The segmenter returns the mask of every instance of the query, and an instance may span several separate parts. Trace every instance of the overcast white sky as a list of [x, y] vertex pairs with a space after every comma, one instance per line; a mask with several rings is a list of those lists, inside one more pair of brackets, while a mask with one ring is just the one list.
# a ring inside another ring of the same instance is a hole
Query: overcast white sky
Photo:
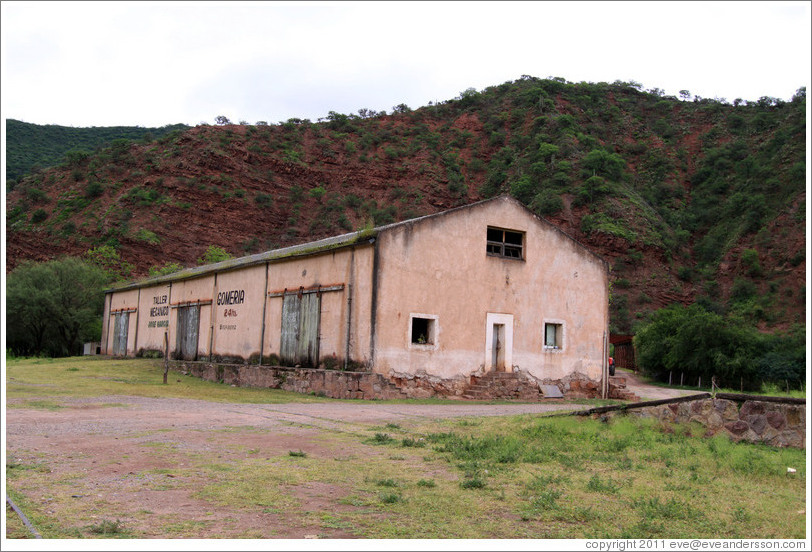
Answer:
[[455, 97], [471, 86], [478, 90], [526, 75], [541, 77], [558, 76], [573, 82], [636, 81], [648, 89], [658, 87], [675, 96], [683, 88], [703, 97], [754, 100], [768, 95], [788, 100], [800, 86], [809, 86], [812, 45], [810, 2], [347, 2], [54, 2], [2, 1], [2, 116], [34, 123], [80, 126], [195, 124], [223, 115], [233, 120], [280, 122], [294, 116], [316, 120], [329, 112], [354, 113], [360, 108], [391, 111], [400, 102], [414, 108]]

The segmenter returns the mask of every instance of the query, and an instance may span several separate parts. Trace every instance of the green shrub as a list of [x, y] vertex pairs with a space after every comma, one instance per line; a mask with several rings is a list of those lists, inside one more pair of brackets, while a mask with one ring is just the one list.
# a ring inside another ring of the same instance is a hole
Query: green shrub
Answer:
[[260, 192], [255, 195], [254, 200], [257, 205], [265, 207], [270, 206], [272, 203], [273, 197], [269, 194]]
[[316, 199], [317, 202], [321, 203], [322, 199], [326, 193], [326, 189], [323, 184], [320, 184], [316, 187], [311, 189], [308, 193], [312, 198]]
[[207, 249], [202, 258], [197, 258], [197, 264], [200, 265], [216, 263], [233, 258], [234, 257], [224, 249], [218, 246], [210, 245]]
[[758, 277], [762, 275], [762, 270], [760, 265], [758, 252], [753, 249], [747, 249], [742, 252], [741, 261], [748, 275], [754, 277]]
[[85, 196], [91, 199], [99, 197], [103, 194], [104, 190], [102, 183], [96, 180], [89, 180], [85, 187]]
[[512, 183], [510, 188], [511, 194], [514, 197], [524, 204], [529, 205], [534, 198], [538, 190], [537, 183], [533, 181], [529, 175], [525, 175]]
[[536, 194], [529, 207], [536, 213], [541, 216], [551, 216], [563, 210], [564, 204], [559, 194], [549, 189], [545, 189]]
[[48, 213], [44, 209], [40, 208], [32, 212], [31, 221], [32, 223], [36, 224], [40, 223], [44, 221], [48, 218]]
[[587, 154], [583, 159], [584, 175], [587, 177], [597, 175], [605, 177], [611, 180], [616, 181], [620, 179], [626, 166], [626, 161], [618, 154], [608, 152], [602, 149], [594, 149]]
[[133, 237], [138, 241], [145, 242], [151, 245], [156, 245], [160, 244], [160, 240], [156, 234], [148, 229], [140, 228]]
[[48, 202], [50, 198], [48, 196], [44, 191], [38, 188], [32, 186], [25, 189], [25, 197], [33, 203], [44, 203]]
[[184, 269], [184, 267], [178, 263], [174, 262], [168, 262], [163, 265], [159, 266], [156, 265], [149, 268], [148, 271], [148, 276], [153, 277], [160, 276], [169, 274], [180, 271]]
[[125, 199], [139, 205], [144, 206], [156, 204], [162, 204], [168, 202], [169, 198], [163, 195], [156, 190], [139, 187], [134, 187], [126, 194]]

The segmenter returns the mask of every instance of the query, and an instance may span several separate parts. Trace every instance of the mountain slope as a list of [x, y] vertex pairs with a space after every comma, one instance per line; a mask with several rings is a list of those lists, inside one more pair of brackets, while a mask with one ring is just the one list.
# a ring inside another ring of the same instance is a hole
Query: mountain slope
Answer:
[[46, 259], [63, 252], [76, 255], [105, 244], [116, 248], [138, 276], [169, 261], [193, 266], [211, 244], [237, 256], [430, 213], [506, 191], [604, 257], [613, 265], [612, 325], [614, 331], [627, 332], [644, 314], [673, 302], [700, 302], [716, 310], [731, 310], [758, 321], [764, 327], [780, 328], [804, 321], [805, 267], [805, 89], [787, 103], [765, 97], [756, 102], [681, 101], [625, 83], [574, 83], [525, 77], [480, 91], [468, 90], [455, 99], [413, 110], [402, 104], [388, 114], [360, 110], [358, 116], [331, 112], [321, 123], [295, 119], [276, 125], [203, 125], [147, 143], [117, 142], [114, 147], [22, 180], [7, 196], [8, 270], [24, 259]]
[[103, 147], [109, 147], [114, 140], [121, 139], [150, 141], [173, 131], [189, 129], [188, 125], [178, 124], [155, 128], [131, 127], [126, 126], [79, 128], [56, 125], [38, 125], [7, 118], [6, 123], [6, 176], [8, 181], [16, 181], [33, 169], [49, 167], [61, 163], [69, 152], [87, 154]]

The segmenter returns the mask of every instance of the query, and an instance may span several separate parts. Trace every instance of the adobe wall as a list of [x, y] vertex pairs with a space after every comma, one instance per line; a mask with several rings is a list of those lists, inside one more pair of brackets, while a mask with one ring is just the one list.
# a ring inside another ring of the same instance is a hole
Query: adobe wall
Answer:
[[633, 405], [627, 405], [626, 414], [649, 418], [653, 418], [666, 423], [679, 423], [696, 422], [702, 424], [707, 430], [706, 435], [727, 434], [733, 441], [745, 441], [779, 447], [805, 448], [806, 424], [806, 402], [771, 397], [755, 398], [748, 396], [728, 394], [717, 394], [716, 398], [709, 397], [696, 400], [637, 408]]
[[[455, 388], [458, 380], [493, 372], [493, 325], [504, 326], [504, 362], [506, 371], [524, 371], [538, 380], [559, 381], [579, 372], [594, 381], [601, 381], [604, 362], [604, 339], [608, 326], [608, 279], [607, 264], [546, 222], [540, 220], [511, 200], [496, 201], [410, 224], [403, 224], [380, 234], [377, 289], [377, 323], [375, 329], [374, 371], [408, 381], [424, 373], [426, 378]], [[523, 260], [488, 255], [486, 238], [488, 227], [507, 229], [524, 234]], [[412, 317], [432, 319], [434, 337], [424, 344], [411, 342], [410, 326]], [[563, 334], [561, 347], [546, 347], [544, 337], [545, 324], [559, 324]]]

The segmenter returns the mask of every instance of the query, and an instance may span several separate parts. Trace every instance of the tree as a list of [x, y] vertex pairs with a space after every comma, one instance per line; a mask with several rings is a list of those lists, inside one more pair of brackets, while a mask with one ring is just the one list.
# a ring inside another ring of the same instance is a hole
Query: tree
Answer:
[[691, 95], [690, 91], [685, 89], [679, 91], [679, 95], [683, 100], [687, 100], [690, 99]]
[[232, 124], [231, 120], [227, 117], [223, 115], [219, 115], [215, 117], [215, 124], [220, 125], [225, 125]]
[[737, 386], [743, 383], [751, 388], [757, 385], [756, 363], [763, 349], [763, 339], [754, 327], [749, 327], [738, 320], [709, 311], [696, 303], [688, 307], [673, 305], [656, 312], [649, 323], [637, 329], [634, 340], [638, 363], [644, 373], [666, 381], [669, 371], [683, 373], [692, 386], [700, 377], [708, 384], [714, 375], [719, 385]]
[[100, 340], [101, 320], [104, 298], [103, 287], [108, 280], [102, 270], [77, 258], [67, 257], [44, 263], [24, 262], [8, 275], [6, 290], [7, 296], [7, 345], [15, 354], [63, 356], [81, 353], [82, 342]]
[[596, 175], [605, 177], [613, 181], [619, 181], [626, 166], [626, 162], [620, 155], [609, 152], [603, 149], [594, 149], [587, 154], [583, 160], [583, 165], [586, 170], [584, 176]]

